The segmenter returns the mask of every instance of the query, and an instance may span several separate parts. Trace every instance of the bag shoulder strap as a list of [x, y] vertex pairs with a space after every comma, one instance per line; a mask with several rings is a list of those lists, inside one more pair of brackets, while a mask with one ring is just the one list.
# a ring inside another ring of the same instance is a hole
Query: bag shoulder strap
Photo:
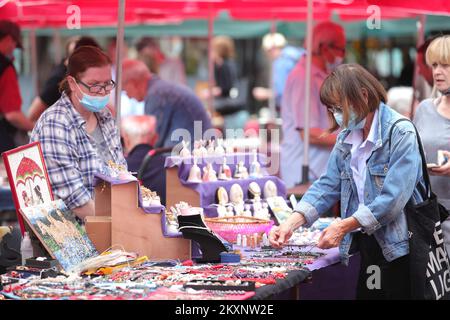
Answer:
[[411, 120], [404, 118], [400, 118], [402, 119], [399, 119], [393, 123], [390, 129], [389, 136], [389, 150], [391, 147], [391, 139], [393, 130], [396, 124], [403, 121], [407, 121], [411, 123], [413, 126], [416, 133], [417, 140], [420, 154], [421, 155], [422, 163], [422, 170], [423, 178], [425, 183], [426, 191], [426, 197], [423, 198], [425, 199], [430, 198], [432, 193], [430, 180], [427, 167], [426, 164], [426, 158], [424, 153], [422, 144], [419, 133], [418, 133], [417, 129], [414, 124]]

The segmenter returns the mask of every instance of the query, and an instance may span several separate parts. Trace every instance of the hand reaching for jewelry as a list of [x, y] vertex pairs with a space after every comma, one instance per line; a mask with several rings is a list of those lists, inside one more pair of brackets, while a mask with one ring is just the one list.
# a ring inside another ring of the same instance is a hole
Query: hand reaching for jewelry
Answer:
[[289, 240], [292, 235], [293, 231], [291, 227], [284, 223], [279, 226], [275, 226], [270, 230], [269, 239], [270, 244], [274, 247], [279, 248], [286, 242]]

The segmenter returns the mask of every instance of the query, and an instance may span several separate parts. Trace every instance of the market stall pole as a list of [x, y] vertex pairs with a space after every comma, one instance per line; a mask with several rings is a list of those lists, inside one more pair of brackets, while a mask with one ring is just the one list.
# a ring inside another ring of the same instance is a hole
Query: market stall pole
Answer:
[[306, 56], [306, 70], [305, 93], [305, 100], [304, 117], [305, 121], [304, 126], [304, 133], [303, 137], [304, 143], [303, 145], [304, 149], [303, 158], [302, 175], [302, 179], [301, 183], [304, 184], [308, 183], [309, 179], [309, 163], [310, 123], [310, 98], [311, 76], [312, 52], [312, 39], [313, 17], [313, 0], [308, 0], [307, 23]]
[[116, 47], [116, 81], [115, 100], [116, 118], [117, 128], [120, 136], [120, 132], [121, 106], [121, 100], [122, 82], [121, 84], [122, 76], [122, 62], [124, 38], [125, 11], [125, 0], [119, 0], [118, 21], [118, 27]]

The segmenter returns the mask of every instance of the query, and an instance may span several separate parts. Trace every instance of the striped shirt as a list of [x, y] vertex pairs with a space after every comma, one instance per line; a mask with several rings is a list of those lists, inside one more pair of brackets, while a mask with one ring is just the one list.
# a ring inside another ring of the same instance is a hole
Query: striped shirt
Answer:
[[[54, 196], [64, 201], [68, 208], [72, 209], [82, 206], [93, 198], [94, 187], [93, 182], [94, 174], [98, 172], [104, 172], [105, 163], [97, 153], [94, 139], [86, 132], [86, 120], [78, 113], [67, 95], [63, 93], [60, 99], [43, 113], [36, 124], [31, 136], [31, 142], [40, 141]], [[114, 162], [118, 164], [126, 165], [121, 146], [120, 139], [114, 120], [109, 110], [106, 108], [96, 114], [98, 124], [105, 139], [108, 143], [108, 148]]]

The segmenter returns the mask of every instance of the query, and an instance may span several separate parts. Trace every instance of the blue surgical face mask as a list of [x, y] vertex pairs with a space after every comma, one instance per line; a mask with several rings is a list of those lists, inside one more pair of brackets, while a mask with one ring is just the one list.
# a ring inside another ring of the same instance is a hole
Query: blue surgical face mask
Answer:
[[356, 122], [357, 118], [356, 114], [352, 111], [350, 111], [350, 118], [346, 127], [343, 127], [343, 115], [342, 111], [335, 111], [334, 110], [333, 115], [337, 123], [341, 128], [349, 130], [355, 130], [364, 128], [364, 127], [366, 120], [365, 118], [358, 122]]
[[105, 108], [109, 101], [109, 94], [108, 94], [104, 96], [92, 96], [85, 93], [84, 93], [80, 90], [83, 96], [81, 100], [78, 98], [80, 103], [83, 107], [89, 111], [94, 112], [98, 112]]

